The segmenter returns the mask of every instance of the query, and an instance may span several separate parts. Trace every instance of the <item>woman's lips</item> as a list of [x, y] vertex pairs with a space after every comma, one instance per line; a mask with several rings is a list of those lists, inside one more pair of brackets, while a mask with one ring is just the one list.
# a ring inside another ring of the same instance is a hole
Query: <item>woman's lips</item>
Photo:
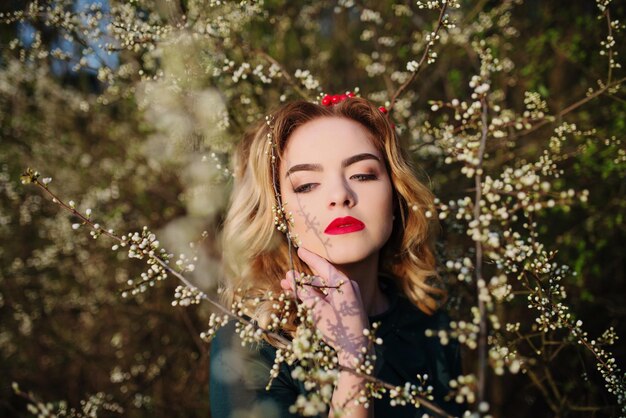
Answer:
[[330, 223], [327, 227], [324, 232], [327, 234], [334, 235], [342, 234], [359, 231], [365, 228], [365, 224], [359, 220], [353, 217], [349, 216], [347, 217], [337, 218]]

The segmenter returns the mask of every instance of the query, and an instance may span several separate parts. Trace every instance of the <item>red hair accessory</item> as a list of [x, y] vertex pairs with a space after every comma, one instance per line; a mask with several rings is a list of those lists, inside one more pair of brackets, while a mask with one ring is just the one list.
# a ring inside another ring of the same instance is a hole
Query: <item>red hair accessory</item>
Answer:
[[350, 92], [348, 92], [344, 94], [334, 95], [329, 95], [327, 94], [322, 98], [321, 103], [324, 106], [330, 106], [338, 103], [350, 97], [355, 97], [354, 93]]
[[[344, 94], [333, 95], [325, 94], [321, 100], [321, 105], [328, 107], [336, 104], [348, 98], [355, 97], [355, 93], [349, 91]], [[388, 110], [384, 106], [380, 106], [379, 109], [383, 114], [388, 115]], [[392, 122], [392, 127], [395, 128], [395, 126]]]

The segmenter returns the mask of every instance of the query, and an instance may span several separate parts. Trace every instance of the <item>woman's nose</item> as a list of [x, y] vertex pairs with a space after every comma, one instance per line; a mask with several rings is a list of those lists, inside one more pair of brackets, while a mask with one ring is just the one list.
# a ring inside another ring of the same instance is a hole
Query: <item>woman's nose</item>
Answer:
[[356, 201], [356, 196], [353, 190], [349, 186], [347, 182], [343, 177], [334, 182], [330, 185], [329, 198], [329, 206], [333, 207], [338, 206], [344, 206], [351, 207], [355, 205]]

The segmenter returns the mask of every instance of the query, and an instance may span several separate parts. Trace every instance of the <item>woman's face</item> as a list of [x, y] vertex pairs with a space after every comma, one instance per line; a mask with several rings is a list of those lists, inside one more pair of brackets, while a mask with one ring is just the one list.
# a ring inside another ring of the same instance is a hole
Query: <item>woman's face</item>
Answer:
[[286, 211], [293, 213], [294, 225], [290, 232], [297, 234], [302, 246], [337, 265], [359, 262], [378, 253], [391, 235], [393, 223], [393, 195], [391, 182], [385, 166], [384, 156], [375, 147], [369, 138], [367, 129], [356, 121], [339, 117], [321, 117], [298, 127], [289, 137], [280, 166], [280, 185], [283, 203], [286, 203]]

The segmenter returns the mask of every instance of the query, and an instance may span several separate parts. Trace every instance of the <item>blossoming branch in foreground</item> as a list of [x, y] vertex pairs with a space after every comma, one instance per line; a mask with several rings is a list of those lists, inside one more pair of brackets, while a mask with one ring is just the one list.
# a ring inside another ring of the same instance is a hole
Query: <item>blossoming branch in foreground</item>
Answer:
[[[73, 201], [66, 203], [57, 197], [49, 188], [51, 177], [44, 183], [39, 180], [40, 174], [29, 168], [21, 175], [22, 184], [35, 184], [51, 196], [52, 201], [82, 220], [82, 224], [93, 228], [90, 232], [95, 240], [103, 234], [117, 241], [112, 250], [128, 247], [128, 257], [142, 259], [150, 266], [139, 281], [128, 280], [129, 288], [122, 291], [122, 297], [132, 296], [144, 292], [158, 282], [166, 279], [170, 273], [183, 283], [176, 288], [172, 306], [189, 306], [206, 300], [221, 312], [210, 314], [208, 329], [199, 335], [204, 341], [209, 342], [219, 327], [223, 326], [231, 320], [236, 320], [236, 331], [242, 341], [242, 345], [258, 343], [265, 336], [271, 336], [285, 345], [277, 351], [275, 362], [270, 373], [269, 387], [283, 362], [295, 367], [293, 377], [302, 381], [309, 391], [308, 396], [300, 396], [290, 410], [305, 415], [315, 415], [325, 411], [331, 400], [333, 388], [337, 380], [339, 371], [346, 371], [362, 377], [368, 381], [367, 389], [362, 390], [353, 400], [353, 404], [369, 406], [371, 397], [379, 398], [388, 393], [392, 405], [413, 405], [417, 408], [423, 406], [439, 416], [450, 417], [432, 402], [432, 386], [427, 384], [428, 375], [418, 376], [421, 384], [415, 385], [408, 382], [403, 386], [394, 386], [371, 376], [377, 355], [368, 353], [368, 347], [363, 348], [360, 358], [356, 359], [353, 367], [339, 366], [336, 353], [322, 339], [322, 335], [314, 325], [312, 313], [304, 304], [297, 304], [297, 315], [301, 319], [292, 342], [275, 332], [284, 322], [284, 318], [291, 310], [292, 301], [283, 293], [279, 295], [267, 294], [267, 299], [276, 301], [275, 310], [271, 324], [266, 330], [246, 318], [250, 308], [237, 299], [229, 310], [189, 282], [181, 273], [194, 268], [187, 266], [176, 272], [169, 264], [173, 256], [161, 248], [156, 236], [145, 227], [140, 232], [119, 236], [112, 230], [106, 230], [76, 209]], [[383, 343], [382, 339], [374, 335], [379, 324], [374, 323], [371, 330], [365, 329], [362, 333], [368, 338], [369, 346]], [[302, 277], [298, 284], [302, 286], [310, 285], [311, 277]], [[297, 365], [303, 361], [307, 362], [307, 372]], [[343, 413], [349, 409], [351, 405], [344, 405]]]

